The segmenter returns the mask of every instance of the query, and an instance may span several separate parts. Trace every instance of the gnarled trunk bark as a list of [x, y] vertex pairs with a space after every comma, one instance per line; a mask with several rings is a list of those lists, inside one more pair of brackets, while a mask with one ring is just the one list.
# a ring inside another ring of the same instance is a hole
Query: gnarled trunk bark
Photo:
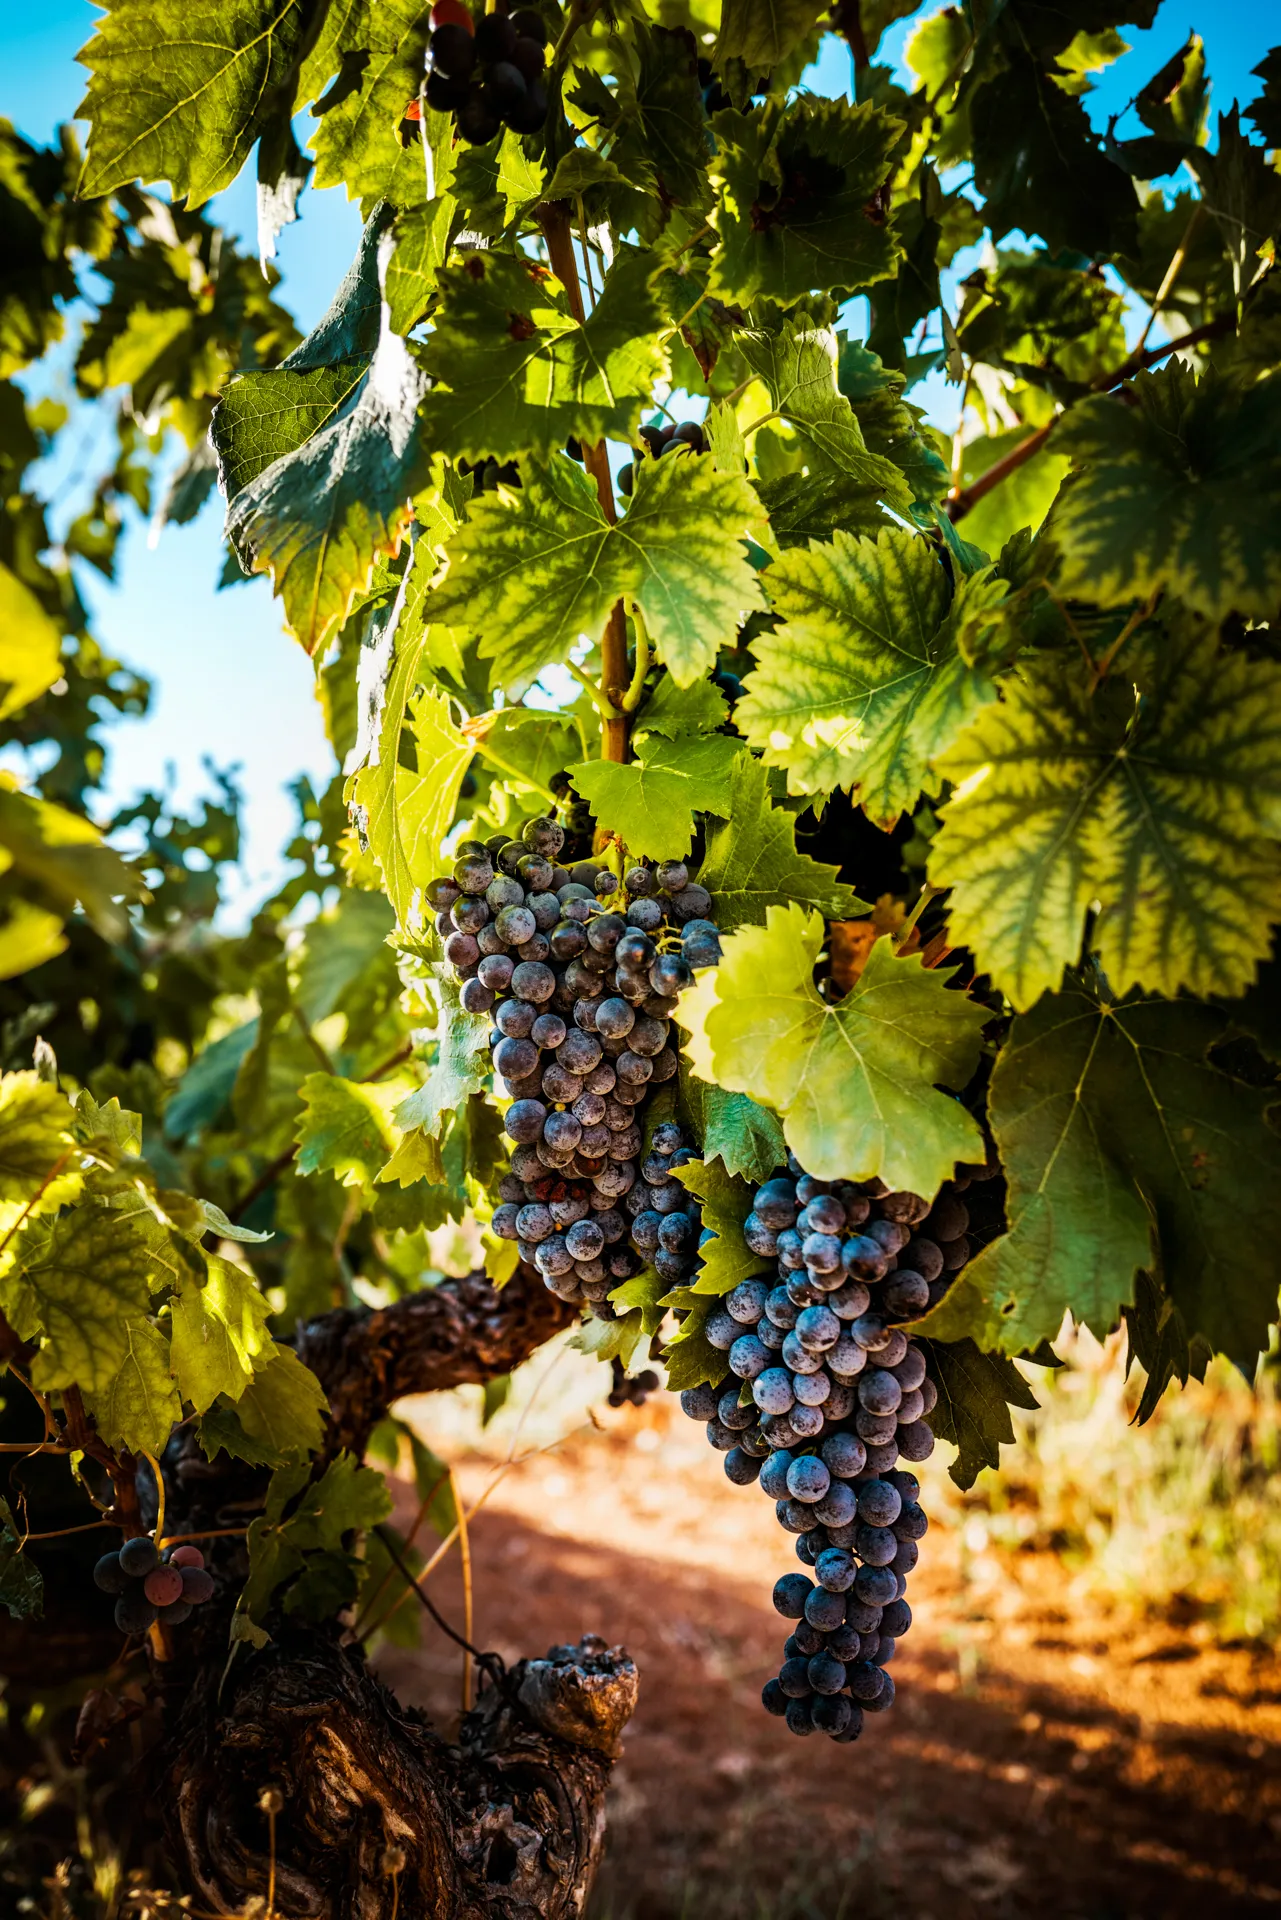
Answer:
[[[238, 1912], [270, 1891], [277, 1914], [324, 1920], [513, 1920], [581, 1914], [603, 1841], [605, 1789], [638, 1686], [627, 1654], [594, 1637], [489, 1674], [455, 1745], [441, 1738], [418, 1711], [401, 1706], [370, 1672], [360, 1648], [337, 1622], [315, 1629], [278, 1614], [261, 1652], [241, 1645], [228, 1665], [228, 1621], [247, 1568], [242, 1540], [210, 1540], [208, 1562], [224, 1592], [174, 1636], [174, 1659], [156, 1668], [162, 1735], [151, 1757], [156, 1797], [178, 1881], [208, 1911]], [[401, 1396], [485, 1380], [509, 1372], [575, 1316], [523, 1268], [501, 1291], [475, 1273], [374, 1312], [335, 1311], [301, 1330], [297, 1350], [322, 1381], [332, 1409], [326, 1452], [362, 1451], [372, 1428]], [[209, 1463], [185, 1433], [166, 1452], [167, 1533], [201, 1533], [243, 1525], [262, 1504], [267, 1475], [221, 1456]], [[259, 1797], [271, 1788], [282, 1797], [274, 1832]]]

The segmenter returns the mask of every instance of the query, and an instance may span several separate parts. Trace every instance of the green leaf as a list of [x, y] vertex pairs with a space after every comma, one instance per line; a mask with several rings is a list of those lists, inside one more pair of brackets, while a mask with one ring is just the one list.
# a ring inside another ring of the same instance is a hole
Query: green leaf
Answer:
[[1009, 1412], [1011, 1406], [1034, 1412], [1039, 1405], [1028, 1384], [1012, 1360], [983, 1352], [969, 1338], [950, 1342], [922, 1341], [930, 1376], [939, 1394], [929, 1423], [937, 1438], [958, 1448], [958, 1454], [950, 1469], [950, 1476], [961, 1489], [971, 1488], [983, 1467], [999, 1468], [999, 1445], [1014, 1443], [1015, 1435]]
[[218, 460], [218, 482], [229, 503], [278, 460], [292, 454], [351, 407], [369, 367], [367, 356], [295, 371], [286, 368], [241, 374], [224, 388], [213, 415], [211, 433]]
[[277, 1468], [287, 1463], [288, 1455], [259, 1438], [251, 1438], [244, 1428], [234, 1404], [219, 1400], [197, 1420], [194, 1429], [199, 1446], [209, 1460], [214, 1460], [221, 1449], [229, 1458], [244, 1461], [247, 1465]]
[[456, 204], [451, 194], [443, 193], [418, 206], [409, 207], [397, 215], [394, 227], [394, 250], [386, 270], [386, 292], [391, 324], [395, 332], [405, 335], [424, 314], [437, 292], [437, 273], [447, 257]]
[[145, 1313], [151, 1292], [176, 1276], [179, 1267], [168, 1236], [148, 1213], [127, 1213], [86, 1203], [49, 1222], [37, 1221], [28, 1226], [15, 1244], [15, 1268], [0, 1281], [3, 1309], [23, 1339], [44, 1336], [31, 1365], [32, 1381], [45, 1391], [76, 1385], [90, 1392], [106, 1392], [128, 1357], [131, 1340], [126, 1327]]
[[665, 1299], [670, 1285], [651, 1269], [614, 1288], [607, 1297], [611, 1304], [629, 1319], [638, 1314], [641, 1334], [652, 1337], [659, 1330], [666, 1315]]
[[780, 1122], [773, 1113], [741, 1093], [731, 1093], [704, 1081], [688, 1071], [688, 1062], [681, 1061], [681, 1098], [706, 1162], [719, 1158], [728, 1173], [738, 1175], [756, 1184], [768, 1178], [786, 1159], [786, 1147]]
[[97, 828], [81, 816], [0, 783], [0, 871], [8, 870], [32, 883], [37, 891], [65, 916], [78, 904], [103, 939], [120, 941], [129, 926], [123, 903], [144, 898], [145, 888], [141, 877], [104, 844]]
[[0, 1602], [12, 1619], [38, 1619], [43, 1613], [43, 1577], [37, 1564], [20, 1549], [18, 1532], [8, 1501], [0, 1496]]
[[815, 861], [796, 850], [794, 816], [771, 805], [767, 769], [750, 754], [740, 753], [734, 764], [728, 807], [722, 823], [708, 825], [704, 860], [698, 880], [713, 894], [717, 924], [726, 931], [743, 924], [764, 925], [768, 907], [793, 902], [812, 907], [829, 919], [850, 918], [870, 910], [854, 891], [839, 880], [838, 869]]
[[276, 92], [292, 68], [305, 31], [306, 11], [300, 0], [201, 0], [178, 7], [169, 0], [110, 0], [109, 10], [79, 58], [90, 70], [89, 87], [76, 115], [90, 121], [90, 142], [79, 190], [87, 196], [99, 196], [135, 181], [165, 181], [193, 209], [233, 182], [265, 124]]
[[344, 0], [321, 11], [319, 31], [302, 71], [298, 94], [302, 100], [319, 94], [332, 74], [340, 76], [311, 110], [320, 123], [313, 144], [316, 155], [316, 187], [346, 184], [349, 198], [372, 202], [384, 197], [403, 205], [425, 198], [436, 190], [426, 171], [422, 138], [415, 138], [407, 150], [402, 148], [398, 130], [408, 105], [421, 88], [429, 29], [429, 7], [418, 0]]
[[308, 923], [297, 980], [297, 1002], [306, 1021], [313, 1026], [327, 1018], [379, 957], [385, 954], [395, 918], [386, 898], [376, 893], [349, 890], [340, 895], [335, 907]]
[[1015, 1353], [1057, 1335], [1066, 1310], [1103, 1338], [1134, 1298], [1139, 1269], [1158, 1271], [1188, 1327], [1250, 1370], [1277, 1314], [1275, 1248], [1281, 1229], [1281, 1138], [1266, 1118], [1276, 1092], [1231, 1079], [1207, 1057], [1229, 1026], [1224, 1011], [1187, 1000], [1128, 999], [1118, 1004], [1076, 988], [1045, 998], [1015, 1022], [993, 1073], [988, 1110], [1008, 1183], [1008, 1233], [981, 1251], [922, 1327], [945, 1338], [971, 1334], [981, 1345]]
[[720, 967], [707, 970], [681, 999], [676, 1017], [692, 1034], [686, 1051], [696, 1074], [732, 1091], [745, 1092], [780, 1113], [788, 1145], [812, 1174], [821, 1179], [881, 1177], [890, 1187], [931, 1196], [959, 1161], [983, 1157], [979, 1127], [960, 1104], [937, 1090], [938, 1084], [961, 1088], [976, 1067], [985, 1010], [946, 985], [955, 970], [925, 969], [918, 955], [896, 956], [887, 937], [876, 941], [857, 984], [835, 1007], [822, 1000], [811, 977], [825, 934], [821, 917], [798, 906], [770, 907], [764, 928], [744, 927], [727, 937]]
[[587, 445], [605, 438], [634, 439], [642, 410], [667, 363], [658, 336], [664, 316], [649, 283], [657, 262], [645, 253], [625, 248], [605, 277], [601, 297], [582, 323], [572, 317], [564, 292], [546, 270], [523, 258], [476, 250], [438, 274], [443, 297], [422, 362], [433, 383], [423, 408], [424, 429], [432, 446], [455, 458], [510, 457], [532, 453], [547, 457], [573, 434]]
[[[411, 699], [422, 653], [422, 640], [395, 638], [395, 657], [383, 699], [376, 740], [367, 762], [351, 778], [346, 795], [359, 829], [378, 863], [389, 899], [401, 926], [408, 929], [421, 915], [421, 889], [440, 872], [441, 842], [453, 823], [461, 784], [474, 753], [473, 743], [454, 725], [449, 698], [439, 687], [425, 687]], [[401, 763], [400, 742], [407, 715], [412, 733], [417, 771]]]
[[635, 723], [635, 734], [658, 733], [670, 739], [715, 732], [725, 723], [728, 709], [727, 698], [714, 683], [702, 678], [682, 688], [670, 674], [664, 674], [659, 680], [656, 688], [638, 712]]
[[725, 1295], [743, 1280], [768, 1268], [771, 1262], [749, 1250], [742, 1236], [742, 1225], [752, 1207], [753, 1191], [747, 1180], [729, 1172], [724, 1163], [691, 1161], [674, 1170], [673, 1177], [702, 1203], [703, 1227], [716, 1237], [700, 1245], [698, 1277], [688, 1291], [694, 1294]]
[[[1022, 37], [1006, 36], [1000, 59], [968, 96], [975, 184], [986, 202], [982, 211], [995, 240], [1013, 229], [1044, 237], [1052, 253], [1067, 248], [1092, 257], [1132, 251], [1139, 207], [1133, 183], [1101, 150], [1084, 105], [1052, 81]], [[1060, 11], [1060, 19], [1079, 23], [1080, 14]]]
[[651, 639], [679, 685], [691, 685], [713, 666], [720, 647], [734, 645], [740, 620], [761, 604], [761, 592], [742, 543], [758, 508], [745, 477], [718, 473], [710, 457], [678, 453], [639, 463], [629, 511], [614, 528], [604, 519], [592, 480], [573, 461], [557, 453], [547, 466], [527, 462], [519, 491], [501, 486], [473, 501], [467, 521], [450, 545], [450, 571], [429, 600], [430, 617], [479, 634], [481, 655], [495, 659], [495, 683], [529, 683], [547, 663], [562, 658], [580, 637], [598, 638], [614, 601], [626, 595], [639, 607]]
[[930, 789], [930, 765], [997, 692], [987, 673], [969, 664], [957, 642], [971, 617], [997, 618], [1006, 583], [982, 576], [965, 581], [950, 618], [948, 580], [933, 548], [917, 534], [885, 529], [875, 541], [837, 532], [831, 544], [791, 550], [770, 570], [769, 583], [782, 624], [752, 641], [756, 662], [735, 720], [769, 765], [786, 767], [790, 793], [817, 793], [840, 786], [855, 788], [870, 819], [887, 830]]
[[108, 1445], [159, 1456], [167, 1445], [173, 1425], [182, 1417], [181, 1401], [170, 1371], [170, 1342], [154, 1324], [137, 1313], [123, 1316], [117, 1328], [123, 1352], [109, 1381], [84, 1395], [100, 1435]]
[[1071, 408], [1054, 431], [1053, 450], [1072, 459], [1074, 470], [1053, 511], [1050, 523], [1061, 555], [1061, 587], [1105, 605], [1117, 605], [1164, 589], [1216, 621], [1231, 612], [1273, 617], [1281, 600], [1281, 395], [1270, 380], [1240, 391], [1208, 377], [1201, 381], [1177, 358], [1157, 373], [1140, 373], [1121, 398], [1095, 395]]
[[724, 0], [713, 62], [721, 69], [730, 59], [740, 59], [753, 74], [768, 73], [814, 30], [827, 10], [822, 0]]
[[783, 302], [810, 297], [816, 288], [851, 293], [895, 273], [899, 248], [888, 224], [871, 219], [866, 209], [886, 177], [904, 124], [876, 107], [802, 96], [786, 107], [772, 98], [747, 115], [728, 109], [712, 116], [717, 153], [710, 167], [722, 196], [711, 217], [719, 239], [710, 290], [726, 301], [746, 305], [762, 297]]
[[1187, 619], [1132, 639], [1122, 660], [1129, 666], [1091, 694], [1087, 673], [1070, 655], [1031, 659], [937, 765], [956, 786], [931, 847], [929, 872], [933, 884], [953, 888], [949, 911], [952, 943], [967, 946], [1019, 1009], [1058, 987], [1064, 966], [1078, 961], [1087, 915], [1099, 907], [1091, 939], [1113, 988], [1231, 994], [1245, 989], [1268, 946], [1268, 926], [1281, 910], [1281, 864], [1274, 841], [1281, 832], [1281, 668], [1217, 650], [1214, 640]]
[[251, 1381], [258, 1357], [274, 1347], [267, 1325], [271, 1311], [252, 1274], [232, 1262], [207, 1255], [207, 1278], [203, 1287], [186, 1279], [171, 1303], [171, 1364], [182, 1398], [203, 1416], [222, 1393], [235, 1402]]
[[599, 760], [582, 762], [567, 769], [577, 790], [588, 803], [601, 827], [618, 834], [630, 853], [646, 859], [682, 858], [690, 852], [696, 811], [729, 815], [735, 762], [742, 751], [741, 741], [716, 733], [693, 740], [668, 741], [658, 736], [648, 736], [638, 744], [638, 760], [623, 764]]
[[379, 1084], [359, 1083], [322, 1071], [308, 1075], [299, 1089], [303, 1105], [295, 1138], [299, 1149], [295, 1165], [302, 1176], [331, 1172], [344, 1187], [370, 1185], [398, 1143], [390, 1112], [401, 1097], [400, 1089]]
[[385, 321], [373, 360], [356, 393], [299, 447], [277, 459], [241, 488], [228, 507], [227, 532], [247, 572], [269, 572], [289, 625], [309, 655], [319, 655], [342, 626], [357, 595], [367, 587], [378, 555], [395, 551], [411, 517], [410, 500], [427, 479], [427, 461], [415, 414], [426, 384], [404, 340]]
[[703, 1331], [707, 1320], [715, 1309], [715, 1297], [696, 1297], [686, 1289], [682, 1289], [680, 1324], [663, 1351], [668, 1390], [678, 1392], [704, 1383], [717, 1384], [726, 1378], [728, 1370], [725, 1354], [711, 1345]]
[[285, 1610], [318, 1621], [346, 1605], [358, 1592], [359, 1570], [344, 1552], [344, 1535], [377, 1526], [391, 1512], [391, 1498], [382, 1473], [360, 1465], [350, 1453], [342, 1453], [329, 1463], [320, 1479], [308, 1484], [307, 1466], [286, 1466], [273, 1474], [263, 1512], [251, 1523], [248, 1536], [249, 1576], [240, 1597], [232, 1627], [232, 1641], [246, 1639], [261, 1648], [269, 1638], [262, 1624], [278, 1591], [301, 1573], [302, 1579], [284, 1598]]
[[61, 674], [61, 632], [29, 587], [5, 565], [0, 562], [0, 720], [7, 719], [44, 693]]
[[463, 1107], [470, 1096], [483, 1090], [489, 1070], [488, 1042], [489, 1024], [487, 1017], [463, 1013], [458, 999], [459, 985], [452, 979], [437, 982], [439, 1002], [438, 1035], [438, 1057], [424, 1084], [400, 1103], [395, 1112], [395, 1122], [406, 1134], [419, 1128], [430, 1137], [440, 1139], [447, 1117]]
[[185, 1142], [214, 1125], [230, 1104], [240, 1069], [259, 1039], [259, 1021], [253, 1019], [223, 1035], [200, 1052], [187, 1070], [166, 1107], [164, 1119], [165, 1134], [169, 1140]]
[[838, 474], [874, 499], [903, 512], [912, 504], [913, 490], [895, 463], [867, 450], [857, 416], [837, 385], [837, 338], [831, 330], [805, 330], [775, 334], [752, 331], [736, 332], [735, 345], [746, 363], [766, 384], [773, 408], [795, 426], [802, 443], [822, 467], [829, 486]]
[[38, 1211], [56, 1208], [70, 1197], [78, 1183], [78, 1174], [70, 1168], [50, 1181], [49, 1176], [58, 1161], [68, 1155], [72, 1142], [73, 1111], [64, 1093], [33, 1070], [4, 1075], [0, 1082], [0, 1208], [20, 1209], [40, 1197]]
[[256, 1372], [235, 1406], [243, 1432], [269, 1450], [291, 1459], [320, 1450], [324, 1439], [324, 1415], [328, 1410], [328, 1402], [316, 1376], [299, 1360], [293, 1349], [278, 1344], [268, 1364]]

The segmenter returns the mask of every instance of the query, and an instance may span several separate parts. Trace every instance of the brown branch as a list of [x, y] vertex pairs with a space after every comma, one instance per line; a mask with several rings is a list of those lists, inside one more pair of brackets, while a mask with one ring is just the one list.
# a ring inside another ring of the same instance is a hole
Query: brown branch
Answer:
[[[1057, 417], [1031, 434], [966, 488], [954, 491], [945, 504], [945, 510], [953, 524], [961, 519], [990, 492], [1035, 455], [1048, 440], [1058, 422]], [[1170, 342], [1131, 356], [1122, 367], [1095, 383], [1095, 391], [1113, 391], [1135, 373], [1156, 364], [1170, 354], [1230, 332], [1236, 321], [1232, 317], [1224, 316]]]
[[462, 1384], [480, 1384], [509, 1372], [577, 1317], [577, 1311], [551, 1294], [534, 1271], [522, 1265], [500, 1291], [481, 1273], [445, 1281], [377, 1311], [337, 1310], [302, 1328], [297, 1345], [298, 1355], [318, 1376], [331, 1405], [329, 1451], [363, 1452], [369, 1433], [395, 1401], [409, 1394], [449, 1389]]
[[839, 0], [832, 8], [832, 20], [836, 29], [846, 40], [851, 52], [856, 76], [862, 73], [868, 66], [870, 58], [862, 25], [860, 0]]

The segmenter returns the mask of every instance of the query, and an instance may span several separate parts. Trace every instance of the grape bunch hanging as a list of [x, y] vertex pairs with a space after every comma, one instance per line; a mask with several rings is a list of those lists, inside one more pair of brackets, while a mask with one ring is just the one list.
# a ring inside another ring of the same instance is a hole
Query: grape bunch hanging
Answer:
[[192, 1544], [180, 1544], [161, 1553], [151, 1536], [141, 1535], [126, 1540], [119, 1549], [103, 1555], [95, 1565], [93, 1578], [100, 1591], [115, 1597], [114, 1620], [119, 1630], [130, 1635], [145, 1633], [155, 1623], [175, 1628], [187, 1622], [193, 1608], [211, 1599], [216, 1585], [206, 1568], [202, 1551]]
[[463, 0], [438, 0], [432, 11], [425, 98], [430, 109], [452, 113], [459, 138], [472, 145], [489, 144], [504, 126], [519, 134], [534, 134], [544, 125], [549, 107], [545, 79], [546, 29], [538, 11], [526, 7], [508, 15], [505, 4], [475, 19]]
[[647, 1096], [678, 1073], [669, 1021], [678, 995], [698, 970], [720, 960], [720, 943], [709, 896], [680, 861], [631, 865], [622, 879], [596, 859], [558, 864], [567, 847], [565, 830], [556, 820], [541, 817], [525, 824], [521, 839], [464, 842], [451, 877], [434, 880], [427, 890], [466, 1011], [490, 1016], [493, 1069], [511, 1101], [504, 1124], [515, 1146], [491, 1224], [497, 1236], [516, 1241], [521, 1258], [535, 1266], [552, 1292], [603, 1320], [617, 1317], [607, 1295], [648, 1265], [676, 1285], [694, 1268], [702, 1226], [700, 1211], [673, 1173], [696, 1155], [677, 1124], [660, 1123], [645, 1154], [641, 1122]]
[[811, 1573], [785, 1574], [773, 1589], [776, 1610], [797, 1623], [785, 1645], [782, 1669], [763, 1689], [763, 1705], [801, 1736], [821, 1730], [842, 1743], [859, 1737], [865, 1712], [882, 1712], [894, 1702], [894, 1682], [887, 1669], [912, 1618], [905, 1587], [927, 1527], [913, 1467], [930, 1456], [935, 1439], [926, 1419], [938, 1399], [923, 1351], [899, 1324], [923, 1313], [942, 1296], [970, 1255], [964, 1176], [930, 1202], [913, 1193], [887, 1191], [881, 1182], [819, 1181], [790, 1156], [787, 1168], [758, 1187], [742, 1231], [750, 1251], [777, 1261], [776, 1274], [742, 1281], [705, 1323], [706, 1339], [726, 1360], [720, 1381], [681, 1394], [686, 1414], [707, 1423], [708, 1442], [725, 1455], [726, 1476], [736, 1485], [758, 1484], [775, 1501], [778, 1523], [796, 1537], [797, 1556]]

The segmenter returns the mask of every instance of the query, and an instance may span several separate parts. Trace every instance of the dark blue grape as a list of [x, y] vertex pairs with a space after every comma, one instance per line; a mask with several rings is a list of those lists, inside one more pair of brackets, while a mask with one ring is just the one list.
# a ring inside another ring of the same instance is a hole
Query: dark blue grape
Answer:
[[820, 1584], [829, 1591], [843, 1593], [852, 1588], [858, 1568], [851, 1552], [839, 1548], [829, 1547], [820, 1553], [815, 1563], [815, 1571]]
[[[773, 1604], [777, 1612], [785, 1618], [797, 1620], [807, 1616], [807, 1602], [816, 1591], [812, 1582], [804, 1574], [790, 1573], [781, 1576], [774, 1586], [772, 1594]], [[815, 1626], [821, 1623], [812, 1622]]]
[[902, 1637], [909, 1629], [912, 1623], [912, 1611], [906, 1600], [896, 1599], [888, 1604], [882, 1612], [881, 1627], [884, 1633], [896, 1639]]
[[840, 1693], [845, 1684], [845, 1665], [824, 1649], [810, 1658], [807, 1669], [810, 1688], [817, 1693], [831, 1695]]
[[829, 1470], [821, 1459], [813, 1455], [803, 1455], [792, 1462], [787, 1471], [787, 1488], [790, 1496], [810, 1504], [821, 1500], [826, 1493], [831, 1482]]
[[845, 1695], [838, 1693], [833, 1695], [818, 1695], [811, 1703], [811, 1715], [814, 1729], [835, 1738], [844, 1735], [848, 1729], [854, 1709], [851, 1702]]
[[[834, 1593], [822, 1587], [814, 1587], [809, 1593], [804, 1606], [804, 1616], [812, 1626], [824, 1631], [832, 1631], [844, 1623], [846, 1615], [846, 1602], [844, 1594]], [[791, 1579], [798, 1576], [784, 1576]]]
[[753, 1484], [759, 1476], [762, 1464], [760, 1460], [747, 1453], [740, 1446], [736, 1446], [725, 1455], [724, 1465], [727, 1478], [735, 1485], [744, 1486]]
[[762, 1703], [766, 1711], [774, 1717], [785, 1717], [789, 1701], [777, 1678], [770, 1678], [762, 1689]]
[[121, 1565], [118, 1551], [114, 1550], [100, 1557], [94, 1567], [93, 1574], [94, 1584], [104, 1593], [118, 1595], [126, 1591], [129, 1583], [129, 1577]]
[[793, 1699], [789, 1701], [785, 1716], [786, 1723], [790, 1731], [799, 1736], [811, 1735], [815, 1730], [815, 1724], [812, 1717], [809, 1700]]
[[876, 1701], [882, 1693], [888, 1676], [870, 1661], [859, 1660], [848, 1664], [845, 1670], [847, 1682], [851, 1696], [865, 1707]]
[[683, 1390], [680, 1395], [680, 1401], [683, 1412], [690, 1418], [705, 1422], [716, 1415], [720, 1389], [705, 1383], [695, 1387]]
[[115, 1602], [114, 1619], [118, 1629], [127, 1634], [145, 1633], [156, 1620], [158, 1610], [147, 1598], [141, 1586], [134, 1586], [120, 1595]]
[[888, 1566], [864, 1565], [856, 1577], [854, 1592], [857, 1599], [869, 1605], [883, 1607], [898, 1596], [898, 1580]]
[[893, 1704], [895, 1696], [895, 1684], [893, 1678], [889, 1673], [878, 1668], [872, 1670], [880, 1672], [883, 1684], [880, 1692], [872, 1699], [863, 1701], [864, 1711], [879, 1712], [888, 1710]]
[[882, 1528], [892, 1526], [899, 1516], [902, 1508], [902, 1500], [896, 1488], [887, 1481], [871, 1480], [862, 1482], [858, 1489], [858, 1510], [860, 1519], [871, 1527]]
[[159, 1556], [153, 1540], [147, 1536], [139, 1536], [124, 1542], [119, 1551], [119, 1564], [124, 1573], [131, 1579], [145, 1578], [159, 1563]]

